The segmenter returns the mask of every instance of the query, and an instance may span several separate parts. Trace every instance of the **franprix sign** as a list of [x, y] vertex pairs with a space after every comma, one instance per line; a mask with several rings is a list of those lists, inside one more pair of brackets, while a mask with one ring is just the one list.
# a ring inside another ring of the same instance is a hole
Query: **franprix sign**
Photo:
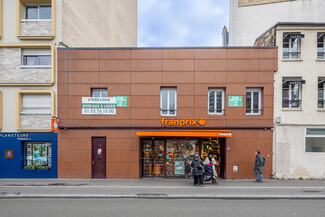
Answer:
[[116, 115], [116, 98], [110, 97], [82, 97], [82, 115]]

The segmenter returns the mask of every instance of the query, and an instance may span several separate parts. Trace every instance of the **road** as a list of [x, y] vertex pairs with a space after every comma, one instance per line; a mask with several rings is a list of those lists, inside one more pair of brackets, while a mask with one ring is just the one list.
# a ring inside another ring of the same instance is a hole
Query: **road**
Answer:
[[231, 216], [249, 217], [253, 217], [257, 216], [262, 217], [285, 217], [289, 216], [298, 217], [323, 217], [325, 212], [324, 200], [179, 200], [157, 199], [71, 199], [0, 199], [0, 217], [39, 217], [43, 216], [50, 217], [75, 217], [111, 216], [116, 217], [158, 217], [162, 216], [175, 217], [221, 216], [233, 217]]

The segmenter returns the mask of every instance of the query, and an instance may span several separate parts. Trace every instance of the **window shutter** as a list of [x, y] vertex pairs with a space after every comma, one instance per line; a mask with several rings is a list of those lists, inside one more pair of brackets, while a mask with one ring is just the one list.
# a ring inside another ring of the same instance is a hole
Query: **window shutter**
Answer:
[[51, 95], [47, 94], [25, 94], [23, 95], [22, 104], [22, 110], [21, 114], [46, 114], [50, 115], [51, 113]]

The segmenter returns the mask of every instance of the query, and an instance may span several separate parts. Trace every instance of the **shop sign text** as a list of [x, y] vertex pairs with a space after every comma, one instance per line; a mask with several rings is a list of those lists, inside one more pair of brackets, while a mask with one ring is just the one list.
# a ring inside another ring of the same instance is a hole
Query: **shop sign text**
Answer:
[[82, 97], [82, 114], [85, 115], [116, 115], [116, 98], [110, 97]]
[[194, 120], [190, 118], [187, 120], [167, 120], [164, 118], [162, 118], [161, 121], [161, 125], [164, 126], [180, 126], [178, 127], [187, 126], [196, 126], [200, 125], [201, 126], [205, 125], [206, 121], [205, 122], [204, 118], [200, 118], [200, 121]]
[[240, 96], [229, 96], [228, 101], [228, 106], [231, 107], [242, 107], [243, 100], [242, 98], [244, 97]]

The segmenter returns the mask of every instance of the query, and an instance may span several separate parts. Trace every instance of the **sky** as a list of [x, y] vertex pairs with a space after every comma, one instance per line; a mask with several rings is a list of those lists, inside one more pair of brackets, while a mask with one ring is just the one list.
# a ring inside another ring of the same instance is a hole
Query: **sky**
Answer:
[[195, 46], [221, 46], [222, 42], [222, 30], [224, 25], [228, 25], [228, 17], [229, 11], [228, 0], [138, 0], [138, 47], [179, 47], [186, 46], [190, 47]]

